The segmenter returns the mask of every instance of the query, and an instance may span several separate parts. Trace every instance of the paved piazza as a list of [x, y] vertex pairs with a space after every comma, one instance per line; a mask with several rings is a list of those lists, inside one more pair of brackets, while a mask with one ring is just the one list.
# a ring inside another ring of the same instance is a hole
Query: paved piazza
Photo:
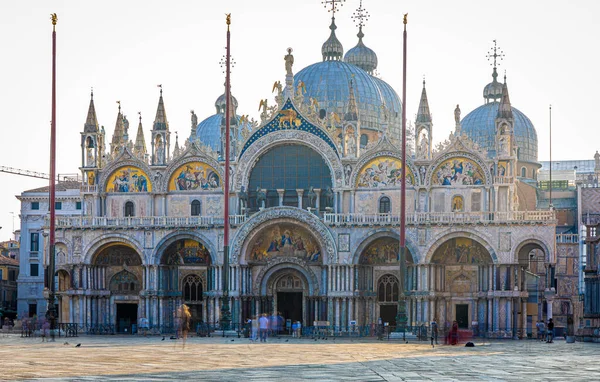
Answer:
[[179, 380], [184, 379], [208, 381], [293, 381], [305, 380], [326, 381], [463, 381], [600, 380], [599, 345], [586, 343], [567, 344], [563, 341], [548, 344], [532, 341], [476, 342], [476, 348], [441, 346], [434, 349], [423, 343], [380, 342], [373, 340], [319, 340], [283, 338], [270, 340], [267, 344], [252, 344], [246, 339], [203, 338], [191, 337], [183, 351], [181, 342], [160, 337], [100, 336], [85, 336], [67, 339], [67, 346], [63, 337], [54, 343], [42, 343], [39, 338], [23, 338], [15, 336], [0, 338], [1, 380], [9, 380], [50, 378], [54, 380]]

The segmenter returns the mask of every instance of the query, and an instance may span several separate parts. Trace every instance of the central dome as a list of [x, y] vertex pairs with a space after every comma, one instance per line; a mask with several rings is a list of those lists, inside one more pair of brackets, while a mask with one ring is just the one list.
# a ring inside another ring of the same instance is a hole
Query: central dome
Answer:
[[347, 112], [349, 100], [351, 79], [357, 103], [361, 128], [376, 130], [382, 130], [382, 125], [389, 124], [389, 133], [398, 136], [401, 129], [401, 103], [398, 96], [391, 86], [382, 80], [370, 75], [362, 69], [354, 65], [336, 60], [331, 60], [313, 64], [303, 69], [294, 76], [295, 88], [300, 80], [306, 85], [306, 91], [304, 98], [306, 103], [310, 102], [310, 98], [314, 98], [318, 101], [320, 109], [324, 109], [328, 114], [332, 112], [342, 116]]

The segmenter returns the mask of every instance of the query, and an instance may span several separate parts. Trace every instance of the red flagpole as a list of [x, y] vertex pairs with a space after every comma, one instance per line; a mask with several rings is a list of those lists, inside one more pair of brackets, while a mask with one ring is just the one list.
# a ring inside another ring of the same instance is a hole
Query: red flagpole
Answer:
[[400, 292], [398, 298], [398, 307], [396, 321], [397, 329], [405, 333], [407, 320], [405, 298], [406, 246], [405, 236], [406, 232], [406, 208], [405, 204], [406, 196], [406, 111], [407, 104], [406, 99], [407, 47], [407, 33], [406, 29], [407, 19], [406, 13], [403, 20], [404, 27], [403, 38], [403, 77], [402, 100], [402, 127], [401, 156], [402, 160], [401, 181], [401, 201], [400, 224], [400, 254], [399, 258], [400, 268], [400, 273], [399, 282]]
[[52, 13], [51, 18], [53, 27], [52, 38], [52, 86], [51, 90], [52, 94], [51, 127], [50, 142], [50, 169], [49, 192], [49, 207], [50, 213], [49, 236], [49, 243], [48, 264], [47, 279], [49, 294], [47, 316], [50, 322], [50, 326], [52, 339], [54, 339], [54, 331], [56, 327], [56, 313], [54, 300], [55, 288], [54, 278], [55, 268], [55, 204], [56, 158], [56, 32], [55, 28], [57, 21], [57, 15]]
[[231, 14], [226, 15], [227, 31], [226, 62], [226, 92], [225, 131], [225, 165], [224, 188], [224, 242], [223, 279], [223, 295], [220, 321], [223, 330], [229, 330], [231, 320], [229, 302], [229, 188], [230, 148], [230, 110], [231, 106], [230, 85], [230, 32]]

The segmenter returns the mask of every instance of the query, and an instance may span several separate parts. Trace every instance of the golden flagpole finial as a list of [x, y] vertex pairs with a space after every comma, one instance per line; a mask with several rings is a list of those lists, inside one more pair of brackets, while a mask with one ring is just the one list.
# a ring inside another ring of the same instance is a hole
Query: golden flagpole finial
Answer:
[[229, 14], [226, 14], [226, 23], [228, 27], [228, 31], [229, 30], [229, 26], [231, 23], [231, 13], [227, 13]]
[[403, 19], [403, 24], [406, 25], [407, 23], [407, 19], [408, 13], [405, 13]]
[[53, 27], [53, 30], [55, 30], [55, 27], [57, 23], [57, 15], [56, 13], [52, 13], [51, 15], [51, 19]]

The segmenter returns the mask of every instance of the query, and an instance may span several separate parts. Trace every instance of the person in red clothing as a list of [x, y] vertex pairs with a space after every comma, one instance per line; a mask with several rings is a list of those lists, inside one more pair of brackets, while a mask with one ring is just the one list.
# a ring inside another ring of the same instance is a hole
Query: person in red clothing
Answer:
[[449, 343], [452, 345], [456, 345], [458, 342], [458, 325], [457, 321], [453, 321], [453, 322], [449, 336], [450, 336], [450, 339]]

